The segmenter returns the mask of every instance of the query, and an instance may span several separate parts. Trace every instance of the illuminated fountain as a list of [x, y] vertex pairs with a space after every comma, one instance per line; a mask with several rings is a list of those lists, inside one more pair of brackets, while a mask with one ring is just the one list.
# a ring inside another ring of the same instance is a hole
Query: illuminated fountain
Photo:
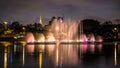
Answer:
[[[70, 43], [68, 42], [76, 42], [79, 36], [78, 35], [78, 26], [79, 22], [74, 20], [70, 20], [70, 19], [65, 21], [61, 21], [63, 20], [59, 18], [58, 19], [56, 18], [54, 19], [53, 19], [51, 24], [50, 26], [49, 33], [50, 31], [52, 35], [50, 36], [51, 38], [54, 37], [54, 42], [56, 42], [56, 45], [52, 45], [52, 47], [48, 45], [50, 47], [48, 48], [47, 48], [50, 54], [50, 56], [53, 61], [53, 62], [56, 66], [60, 66], [61, 67], [67, 65], [76, 65], [78, 62], [78, 53], [77, 46], [71, 45], [73, 44], [65, 45], [60, 44], [64, 42]], [[49, 35], [45, 35], [46, 37], [51, 34], [46, 33]], [[48, 42], [52, 42], [52, 38], [51, 40]]]
[[77, 40], [78, 34], [78, 25], [79, 23], [77, 21], [68, 19], [69, 20], [67, 20], [63, 22], [61, 18], [59, 19], [55, 19], [53, 20], [51, 26], [50, 24], [51, 28], [50, 27], [51, 31], [54, 35], [56, 40], [60, 42], [67, 42], [73, 40], [71, 41], [76, 40]]
[[90, 34], [88, 37], [88, 42], [95, 42], [95, 38], [94, 34]]
[[96, 36], [96, 40], [95, 38], [96, 42], [103, 42], [103, 40], [102, 36], [98, 36], [100, 35]]
[[[26, 42], [29, 43], [34, 43], [35, 41], [34, 35], [33, 34], [29, 32], [28, 34], [27, 32], [26, 38]], [[28, 46], [27, 44], [27, 49], [28, 53], [33, 54], [34, 52], [34, 48], [35, 48], [34, 44], [29, 44]]]
[[82, 42], [87, 43], [88, 41], [88, 39], [86, 35], [84, 34], [82, 34], [79, 40], [81, 41], [79, 42]]
[[[43, 33], [45, 34], [45, 42], [56, 42], [55, 38], [53, 34], [54, 33], [48, 32]], [[46, 47], [47, 50], [49, 55], [52, 55], [54, 51], [55, 47], [55, 45], [53, 44], [47, 44]]]
[[[51, 24], [47, 25], [50, 27], [46, 29], [47, 31], [42, 32], [44, 33], [40, 33], [40, 35], [36, 35], [36, 37], [33, 37], [35, 36], [31, 33], [28, 34], [26, 38], [27, 38], [26, 42], [28, 43], [31, 42], [62, 42], [60, 43], [65, 42], [81, 42], [85, 43], [90, 42], [102, 42], [102, 37], [100, 36], [95, 37], [94, 34], [89, 34], [87, 37], [87, 35], [83, 33], [83, 23], [79, 21], [75, 20], [70, 20], [72, 19], [64, 20], [63, 22], [62, 18], [58, 17], [60, 18], [56, 18], [52, 19]], [[29, 38], [31, 39], [28, 40], [28, 38]], [[44, 48], [43, 46], [42, 48]]]
[[[76, 65], [78, 62], [78, 53], [80, 48], [80, 53], [83, 54], [81, 53], [86, 53], [89, 48], [91, 52], [94, 53], [95, 47], [94, 43], [93, 45], [92, 43], [88, 48], [87, 42], [93, 42], [91, 43], [98, 42], [102, 42], [102, 37], [100, 36], [95, 37], [94, 34], [89, 34], [87, 37], [87, 35], [83, 33], [83, 23], [79, 21], [68, 19], [69, 20], [64, 20], [63, 22], [62, 18], [56, 18], [52, 19], [52, 21], [48, 26], [50, 27], [46, 29], [47, 30], [40, 33], [34, 34], [33, 36], [33, 33], [27, 33], [26, 38], [26, 42], [28, 43], [32, 43], [36, 42], [41, 43], [50, 43], [50, 44], [45, 45], [46, 44], [42, 44], [38, 45], [38, 49], [40, 50], [39, 52], [46, 50], [47, 50], [47, 52], [49, 56], [53, 61], [53, 63], [57, 66], [70, 65]], [[27, 46], [28, 52], [33, 53], [34, 51], [34, 47], [36, 47], [32, 44]], [[70, 43], [73, 42], [77, 43], [81, 42], [86, 44], [82, 44], [77, 46], [78, 45], [69, 44], [65, 45], [61, 43]], [[42, 62], [40, 59], [39, 65], [40, 63], [40, 67]], [[40, 58], [42, 58], [41, 54], [40, 53]], [[51, 44], [52, 43], [54, 43], [56, 44]]]
[[50, 26], [49, 31], [52, 32], [57, 42], [58, 41], [62, 43], [63, 42], [81, 42], [85, 43], [90, 42], [102, 42], [103, 41], [101, 36], [99, 36], [95, 37], [94, 34], [89, 34], [88, 37], [85, 33], [84, 35], [83, 28], [83, 23], [79, 21], [75, 20], [69, 19], [63, 21], [62, 18], [58, 17], [60, 18], [56, 18], [52, 19], [52, 21], [50, 25], [48, 26]]
[[[37, 36], [35, 38], [35, 42], [39, 42], [44, 43], [45, 41], [45, 37], [43, 33], [38, 33], [34, 36]], [[44, 51], [45, 47], [45, 45], [43, 44], [39, 44], [41, 45], [37, 44], [39, 45], [37, 46], [39, 50], [39, 52], [40, 52]]]

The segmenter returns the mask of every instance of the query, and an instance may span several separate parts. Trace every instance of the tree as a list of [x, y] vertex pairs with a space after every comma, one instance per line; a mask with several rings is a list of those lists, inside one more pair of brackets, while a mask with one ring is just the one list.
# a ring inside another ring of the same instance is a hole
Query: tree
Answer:
[[0, 23], [0, 33], [1, 35], [4, 30], [4, 25]]
[[112, 25], [112, 22], [110, 21], [106, 21], [102, 24], [107, 25]]
[[17, 21], [13, 22], [11, 25], [11, 29], [15, 30], [14, 31], [14, 33], [20, 33], [22, 30], [22, 25]]
[[92, 19], [85, 19], [81, 21], [83, 24], [83, 29], [84, 33], [88, 33], [92, 32], [93, 33], [95, 29], [99, 28], [100, 24], [100, 22], [96, 20]]
[[82, 21], [84, 25], [92, 25], [90, 26], [95, 25], [99, 25], [101, 23], [99, 21], [92, 19], [85, 19], [81, 21], [81, 23]]

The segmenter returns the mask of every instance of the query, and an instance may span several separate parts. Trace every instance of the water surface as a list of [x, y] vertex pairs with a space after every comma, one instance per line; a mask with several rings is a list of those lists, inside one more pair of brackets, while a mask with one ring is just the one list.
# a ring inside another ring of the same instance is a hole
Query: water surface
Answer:
[[[103, 43], [95, 44], [94, 43], [88, 44], [54, 44], [36, 44], [26, 45], [21, 42], [1, 42], [0, 47], [0, 68], [116, 68], [120, 67], [120, 61], [120, 44], [112, 43], [108, 44], [101, 44]], [[44, 45], [44, 49], [43, 47]]]

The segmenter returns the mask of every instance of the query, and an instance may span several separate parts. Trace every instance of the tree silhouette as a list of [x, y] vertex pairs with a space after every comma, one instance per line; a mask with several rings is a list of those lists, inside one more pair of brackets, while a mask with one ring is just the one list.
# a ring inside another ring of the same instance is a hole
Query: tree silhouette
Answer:
[[95, 30], [100, 28], [100, 22], [96, 20], [92, 19], [85, 19], [81, 21], [83, 24], [83, 29], [84, 33], [92, 33], [97, 32], [97, 30]]
[[112, 25], [112, 22], [110, 21], [106, 21], [102, 24], [107, 25]]
[[90, 26], [95, 25], [99, 25], [101, 23], [99, 21], [92, 19], [85, 19], [81, 21], [81, 23], [82, 21], [84, 25], [92, 25]]
[[11, 25], [11, 29], [15, 30], [14, 31], [14, 33], [20, 33], [22, 30], [22, 25], [17, 21], [13, 22]]

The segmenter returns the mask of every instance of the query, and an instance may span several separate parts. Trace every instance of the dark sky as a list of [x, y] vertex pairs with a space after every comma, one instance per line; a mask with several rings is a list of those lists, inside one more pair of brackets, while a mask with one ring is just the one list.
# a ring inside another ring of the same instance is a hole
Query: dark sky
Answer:
[[62, 16], [64, 14], [66, 18], [73, 18], [77, 19], [92, 18], [102, 20], [109, 20], [120, 19], [120, 0], [0, 0], [0, 21], [14, 21], [16, 20], [21, 22], [19, 23], [24, 23], [28, 24], [29, 23], [33, 23], [37, 21], [38, 21], [40, 15], [41, 16], [42, 16], [44, 20], [48, 20], [53, 16]]

